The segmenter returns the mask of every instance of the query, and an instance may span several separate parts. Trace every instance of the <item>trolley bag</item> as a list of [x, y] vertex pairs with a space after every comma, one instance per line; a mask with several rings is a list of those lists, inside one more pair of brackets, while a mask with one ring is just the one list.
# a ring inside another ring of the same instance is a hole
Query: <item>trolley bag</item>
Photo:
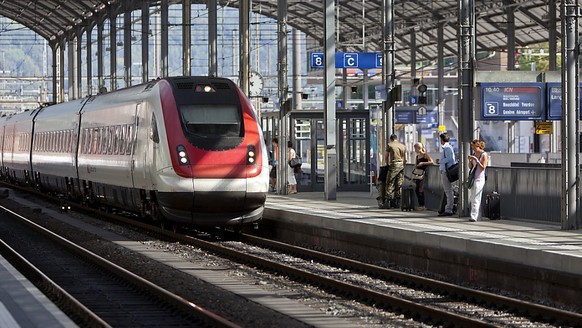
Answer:
[[407, 184], [402, 186], [401, 197], [401, 210], [404, 211], [413, 211], [414, 209], [414, 186], [410, 184]]
[[485, 199], [485, 203], [483, 209], [483, 216], [486, 217], [490, 218], [492, 220], [498, 220], [501, 218], [500, 213], [500, 196], [501, 195], [496, 192], [492, 192], [494, 193], [488, 194], [486, 195]]

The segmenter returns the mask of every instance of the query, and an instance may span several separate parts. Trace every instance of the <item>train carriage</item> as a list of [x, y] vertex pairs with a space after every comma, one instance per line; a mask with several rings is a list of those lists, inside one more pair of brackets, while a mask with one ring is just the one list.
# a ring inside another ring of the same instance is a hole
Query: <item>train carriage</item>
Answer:
[[78, 138], [79, 112], [89, 98], [85, 98], [55, 105], [40, 108], [34, 118], [34, 131], [31, 158], [31, 164], [34, 175], [34, 182], [37, 187], [65, 194], [72, 198], [79, 198], [80, 190], [77, 180], [77, 158], [76, 154]]
[[33, 118], [38, 113], [38, 109], [33, 111], [27, 111], [8, 116], [4, 122], [2, 155], [3, 161], [3, 169], [4, 175], [7, 179], [21, 183], [27, 183], [31, 182], [31, 165], [30, 161], [33, 124]]
[[148, 143], [146, 135], [141, 130], [148, 130], [148, 122], [143, 119], [145, 108], [151, 108], [146, 104], [150, 95], [147, 84], [120, 90], [92, 98], [84, 107], [81, 113], [80, 136], [79, 140], [78, 159], [79, 179], [87, 197], [93, 201], [135, 210], [141, 210], [143, 203], [147, 198], [146, 192], [156, 189], [151, 183], [135, 183], [139, 178], [147, 175], [149, 181], [149, 167], [143, 164], [143, 160], [149, 153], [147, 149], [143, 144]]

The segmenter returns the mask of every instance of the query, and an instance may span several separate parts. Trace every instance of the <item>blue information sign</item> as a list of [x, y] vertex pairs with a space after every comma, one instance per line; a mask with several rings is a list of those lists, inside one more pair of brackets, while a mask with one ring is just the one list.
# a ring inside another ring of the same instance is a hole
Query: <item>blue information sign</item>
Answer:
[[[547, 113], [547, 120], [562, 120], [562, 88], [561, 83], [554, 82], [552, 83], [546, 83], [547, 88], [546, 93], [547, 91], [547, 106], [548, 108]], [[580, 108], [582, 108], [582, 97], [580, 100]], [[582, 110], [580, 114], [580, 119], [582, 119]]]
[[395, 120], [395, 124], [415, 124], [416, 111], [414, 110], [402, 110], [396, 109], [395, 112], [394, 116]]
[[438, 110], [427, 110], [425, 115], [418, 115], [417, 113], [416, 119], [416, 123], [419, 124], [425, 124], [429, 125], [428, 128], [434, 128], [438, 127]]
[[[382, 68], [382, 53], [374, 52], [362, 52], [352, 53], [336, 52], [335, 57], [336, 68], [357, 68], [361, 69]], [[325, 61], [324, 60], [324, 53], [318, 52], [310, 53], [310, 68], [324, 68]]]
[[545, 107], [544, 88], [543, 83], [481, 83], [481, 120], [543, 120]]

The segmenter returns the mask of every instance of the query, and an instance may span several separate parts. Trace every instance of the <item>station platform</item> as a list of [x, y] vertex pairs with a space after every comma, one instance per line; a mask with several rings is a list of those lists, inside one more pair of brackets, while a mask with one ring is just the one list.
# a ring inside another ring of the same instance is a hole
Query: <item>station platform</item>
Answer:
[[4, 258], [0, 257], [0, 327], [12, 328], [27, 327], [57, 328], [64, 327], [79, 327], [70, 319], [41, 292]]
[[268, 195], [263, 223], [270, 232], [285, 239], [358, 255], [369, 259], [429, 272], [459, 282], [520, 292], [537, 299], [549, 299], [557, 302], [582, 308], [582, 248], [582, 231], [561, 230], [560, 226], [507, 219], [470, 222], [467, 216], [438, 217], [436, 211], [402, 211], [398, 209], [378, 209], [374, 194], [367, 192], [338, 192], [334, 201], [324, 200], [324, 192], [300, 192], [292, 195]]

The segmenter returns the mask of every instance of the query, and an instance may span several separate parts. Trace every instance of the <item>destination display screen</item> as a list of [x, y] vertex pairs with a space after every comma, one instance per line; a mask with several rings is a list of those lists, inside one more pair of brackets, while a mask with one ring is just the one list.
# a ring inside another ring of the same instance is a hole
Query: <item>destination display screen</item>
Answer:
[[[561, 83], [554, 82], [556, 83], [546, 83], [547, 87], [548, 107], [548, 115], [547, 120], [562, 120], [562, 88]], [[582, 108], [582, 96], [580, 102], [580, 108]], [[580, 114], [580, 119], [582, 119], [582, 110]]]
[[543, 83], [484, 83], [480, 85], [481, 89], [481, 120], [543, 120], [545, 111], [544, 91], [544, 87]]

